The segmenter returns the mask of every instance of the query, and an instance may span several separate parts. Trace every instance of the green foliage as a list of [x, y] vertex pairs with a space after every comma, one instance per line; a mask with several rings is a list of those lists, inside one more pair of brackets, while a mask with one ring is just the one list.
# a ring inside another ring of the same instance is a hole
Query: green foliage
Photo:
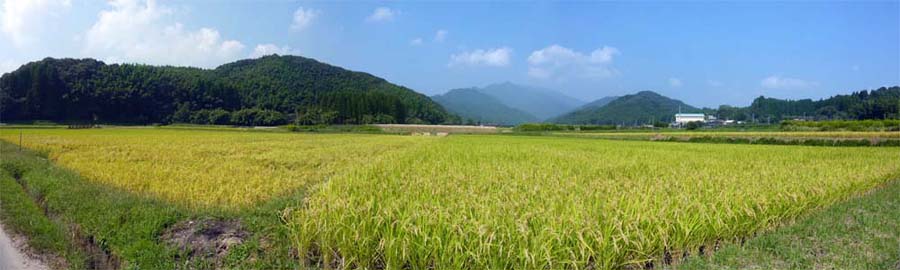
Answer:
[[703, 126], [703, 122], [699, 121], [692, 121], [685, 124], [685, 129], [690, 130], [695, 130], [700, 128]]
[[[30, 63], [0, 78], [0, 112], [6, 121], [20, 121], [40, 119], [59, 121], [97, 121], [109, 123], [231, 123], [225, 112], [235, 112], [246, 109], [255, 109], [293, 115], [298, 108], [317, 107], [338, 112], [329, 124], [360, 123], [365, 120], [382, 123], [403, 123], [413, 118], [426, 123], [444, 123], [454, 119], [442, 107], [423, 95], [365, 73], [350, 71], [302, 57], [290, 56], [267, 56], [258, 59], [244, 60], [221, 66], [214, 70], [178, 67], [160, 67], [144, 65], [108, 65], [92, 59], [47, 59]], [[266, 122], [274, 123], [282, 120], [265, 118]], [[247, 124], [242, 120], [238, 124]]]
[[551, 131], [587, 131], [610, 130], [615, 130], [618, 128], [613, 125], [567, 125], [547, 123], [524, 123], [526, 124], [521, 124], [515, 127], [513, 131], [522, 132]]
[[231, 117], [231, 121], [233, 124], [247, 126], [272, 126], [287, 124], [287, 119], [284, 114], [273, 110], [249, 109], [243, 109], [233, 113]]
[[232, 123], [231, 118], [231, 113], [222, 109], [216, 109], [208, 112], [208, 123], [215, 125], [224, 125]]
[[295, 124], [300, 125], [326, 125], [330, 123], [334, 122], [338, 114], [338, 112], [331, 110], [326, 110], [319, 107], [305, 107], [300, 109], [299, 109], [296, 117]]
[[253, 104], [257, 107], [275, 110], [285, 113], [293, 113], [299, 107], [321, 106], [323, 110], [333, 110], [338, 112], [332, 123], [358, 122], [365, 115], [389, 114], [399, 123], [403, 123], [409, 118], [417, 118], [429, 123], [443, 123], [450, 118], [444, 109], [424, 95], [417, 93], [410, 89], [392, 84], [383, 79], [361, 72], [356, 72], [322, 63], [305, 57], [272, 55], [256, 59], [242, 60], [220, 66], [212, 72], [243, 91], [245, 103]]
[[370, 133], [368, 134], [384, 133], [381, 128], [376, 126], [366, 125], [301, 125], [292, 124], [288, 125], [285, 125], [284, 128], [289, 131], [296, 132], [311, 132], [334, 133]]
[[464, 118], [471, 120], [473, 124], [515, 125], [522, 123], [539, 121], [536, 117], [526, 112], [507, 106], [495, 97], [485, 94], [474, 88], [458, 89], [451, 90], [445, 94], [433, 96], [432, 99], [440, 104], [450, 111]]
[[660, 121], [658, 121], [651, 124], [656, 128], [664, 128], [669, 127], [669, 123], [664, 122]]
[[516, 131], [523, 132], [546, 131], [557, 131], [570, 130], [574, 130], [573, 126], [567, 125], [562, 125], [547, 123], [527, 123], [518, 125], [513, 129]]
[[769, 122], [774, 123], [781, 120], [799, 118], [810, 120], [852, 120], [875, 119], [900, 119], [900, 86], [884, 87], [871, 91], [863, 90], [846, 95], [838, 95], [825, 99], [814, 101], [810, 99], [794, 100], [784, 100], [759, 96], [749, 107], [741, 108], [722, 105], [718, 110], [719, 118], [735, 119], [741, 121]]

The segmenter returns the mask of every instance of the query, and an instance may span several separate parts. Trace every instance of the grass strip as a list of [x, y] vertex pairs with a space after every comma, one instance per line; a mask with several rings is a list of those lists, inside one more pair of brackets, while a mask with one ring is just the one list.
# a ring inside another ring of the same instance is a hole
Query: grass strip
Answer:
[[900, 181], [893, 181], [863, 196], [843, 202], [813, 213], [794, 224], [768, 232], [750, 240], [743, 245], [735, 244], [727, 245], [710, 256], [691, 258], [677, 268], [684, 269], [900, 269], [900, 195]]
[[8, 159], [8, 155], [4, 155], [0, 175], [0, 218], [6, 228], [16, 234], [25, 236], [28, 246], [35, 252], [46, 258], [53, 258], [45, 261], [54, 269], [78, 269], [85, 268], [86, 257], [75, 245], [68, 235], [64, 225], [45, 216], [43, 210], [27, 193], [17, 180], [27, 168], [21, 167], [25, 164]]

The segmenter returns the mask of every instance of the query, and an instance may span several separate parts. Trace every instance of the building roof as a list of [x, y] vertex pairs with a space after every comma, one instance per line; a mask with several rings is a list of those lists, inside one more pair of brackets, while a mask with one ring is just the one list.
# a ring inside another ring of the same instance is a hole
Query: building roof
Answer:
[[705, 115], [706, 114], [698, 113], [678, 113], [674, 115], [677, 117], [704, 117]]

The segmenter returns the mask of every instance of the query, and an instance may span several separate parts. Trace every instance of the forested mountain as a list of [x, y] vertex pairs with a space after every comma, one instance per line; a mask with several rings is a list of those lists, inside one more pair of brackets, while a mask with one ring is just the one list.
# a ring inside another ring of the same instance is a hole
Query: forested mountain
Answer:
[[642, 91], [635, 94], [623, 96], [609, 102], [604, 106], [599, 107], [593, 106], [580, 109], [550, 120], [550, 122], [569, 124], [622, 124], [627, 125], [646, 124], [650, 124], [658, 122], [672, 122], [674, 119], [674, 114], [680, 110], [685, 113], [699, 111], [699, 109], [686, 104], [680, 101], [663, 96], [651, 91]]
[[594, 108], [598, 108], [602, 107], [619, 98], [618, 96], [608, 96], [593, 101], [583, 105], [577, 108], [576, 110], [581, 110]]
[[734, 119], [741, 121], [768, 122], [776, 122], [781, 120], [798, 118], [812, 120], [850, 120], [900, 118], [900, 87], [896, 86], [890, 88], [884, 87], [871, 91], [865, 90], [858, 91], [847, 95], [838, 95], [828, 98], [815, 101], [811, 99], [791, 100], [784, 100], [773, 98], [768, 98], [761, 96], [755, 99], [749, 107], [735, 107], [724, 105], [719, 107], [717, 113], [720, 118]]
[[47, 59], [29, 63], [0, 78], [0, 113], [3, 121], [37, 120], [118, 122], [123, 123], [160, 123], [183, 122], [222, 124], [266, 125], [281, 124], [296, 120], [306, 124], [345, 123], [445, 123], [459, 120], [426, 96], [366, 73], [350, 71], [303, 57], [270, 55], [257, 59], [243, 60], [221, 66], [213, 70], [179, 67], [120, 64], [109, 65], [93, 59]]
[[453, 89], [444, 94], [432, 96], [432, 99], [440, 104], [449, 111], [458, 115], [466, 121], [469, 120], [485, 124], [514, 125], [527, 122], [536, 122], [539, 120], [534, 116], [520, 110], [513, 108], [507, 106], [494, 97], [481, 92], [475, 88], [467, 88], [463, 89]]
[[484, 93], [493, 96], [507, 106], [521, 110], [537, 117], [540, 121], [563, 114], [581, 106], [584, 102], [553, 90], [524, 86], [506, 82], [507, 83], [493, 84], [478, 90]]

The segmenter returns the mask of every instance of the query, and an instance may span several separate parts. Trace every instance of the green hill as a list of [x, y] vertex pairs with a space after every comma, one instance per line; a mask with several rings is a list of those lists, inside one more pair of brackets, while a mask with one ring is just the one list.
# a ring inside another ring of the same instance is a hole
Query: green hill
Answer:
[[212, 70], [180, 67], [119, 64], [108, 65], [93, 59], [46, 59], [30, 63], [0, 77], [0, 104], [3, 121], [45, 120], [150, 123], [190, 122], [225, 124], [281, 124], [298, 118], [307, 123], [440, 123], [454, 121], [454, 117], [426, 96], [366, 73], [351, 71], [303, 57], [271, 55], [256, 59], [243, 60], [221, 66]]
[[433, 96], [432, 99], [440, 104], [449, 111], [458, 115], [464, 119], [468, 119], [487, 124], [514, 125], [527, 122], [535, 122], [539, 120], [536, 117], [520, 110], [506, 106], [501, 101], [474, 88], [468, 88], [464, 89], [453, 89], [444, 94]]
[[628, 125], [652, 123], [657, 121], [670, 122], [674, 120], [674, 114], [678, 112], [680, 107], [682, 112], [687, 112], [698, 111], [698, 109], [680, 101], [663, 96], [651, 91], [642, 91], [635, 94], [623, 96], [609, 102], [604, 106], [586, 106], [580, 109], [550, 120], [552, 122], [568, 124], [623, 124]]
[[618, 96], [607, 96], [609, 97], [604, 97], [593, 101], [583, 105], [579, 107], [575, 110], [582, 110], [594, 108], [598, 108], [602, 107], [619, 98]]
[[490, 95], [494, 97], [509, 107], [518, 109], [528, 113], [542, 120], [557, 116], [575, 109], [584, 104], [584, 102], [553, 90], [523, 86], [507, 82], [505, 83], [495, 84], [479, 89], [482, 93]]

